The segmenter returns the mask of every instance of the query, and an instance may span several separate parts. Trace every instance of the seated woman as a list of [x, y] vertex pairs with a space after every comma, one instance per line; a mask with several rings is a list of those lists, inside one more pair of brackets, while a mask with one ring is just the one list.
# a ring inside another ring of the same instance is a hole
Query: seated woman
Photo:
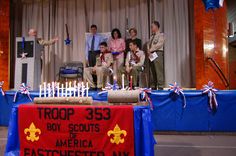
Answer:
[[118, 69], [122, 67], [124, 63], [124, 55], [125, 47], [125, 43], [124, 39], [121, 38], [121, 33], [119, 29], [116, 28], [112, 30], [111, 34], [112, 38], [110, 39], [108, 43], [109, 49], [112, 52], [114, 61], [113, 65], [114, 75], [115, 76], [117, 76]]
[[[113, 61], [113, 57], [111, 53], [111, 52], [108, 51], [108, 47], [106, 42], [101, 42], [100, 45], [100, 55], [96, 60], [96, 65], [93, 67], [89, 67], [85, 68], [84, 73], [84, 80], [88, 82], [91, 89], [94, 90], [97, 88], [99, 90], [106, 85], [105, 84], [104, 78], [108, 75], [109, 75], [111, 71], [110, 69], [112, 65]], [[95, 74], [97, 75], [97, 85], [96, 87], [93, 81], [93, 79], [92, 75]]]
[[126, 87], [128, 85], [128, 81], [132, 75], [133, 87], [135, 87], [137, 86], [137, 82], [139, 74], [143, 69], [143, 67], [145, 59], [145, 55], [143, 51], [139, 49], [137, 43], [135, 41], [131, 41], [129, 44], [130, 51], [127, 54], [126, 60], [125, 63], [125, 67], [119, 70], [118, 79], [121, 79], [121, 75], [124, 74], [125, 74], [126, 78], [125, 79], [125, 83]]

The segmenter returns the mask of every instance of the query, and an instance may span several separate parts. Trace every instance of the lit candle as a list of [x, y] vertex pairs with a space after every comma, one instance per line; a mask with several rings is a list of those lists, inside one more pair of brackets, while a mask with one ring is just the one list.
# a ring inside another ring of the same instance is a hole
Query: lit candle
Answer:
[[126, 75], [122, 74], [122, 90], [126, 89], [125, 88], [124, 83], [125, 76]]
[[116, 77], [115, 75], [113, 78], [113, 90], [117, 90], [116, 85], [117, 87], [117, 82]]
[[61, 96], [64, 97], [64, 84], [62, 84], [61, 87]]
[[60, 83], [57, 83], [57, 97], [60, 97]]
[[81, 88], [82, 86], [81, 91], [81, 96], [84, 97], [84, 83], [82, 81], [82, 85]]
[[68, 86], [68, 82], [66, 82], [65, 91], [65, 97], [67, 97], [67, 92]]
[[39, 85], [39, 97], [41, 98], [42, 89], [42, 85]]
[[133, 77], [131, 75], [130, 77], [130, 90], [132, 90], [133, 81], [132, 83], [132, 81]]
[[89, 88], [88, 85], [88, 81], [86, 84], [86, 97], [88, 97], [88, 92]]
[[80, 83], [78, 83], [77, 87], [78, 97], [80, 97]]
[[46, 97], [46, 82], [44, 82], [44, 97]]

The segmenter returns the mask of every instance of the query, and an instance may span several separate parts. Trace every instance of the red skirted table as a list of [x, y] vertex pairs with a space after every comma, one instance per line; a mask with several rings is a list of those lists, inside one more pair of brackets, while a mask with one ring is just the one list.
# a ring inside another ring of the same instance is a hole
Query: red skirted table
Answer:
[[154, 155], [154, 149], [155, 139], [154, 141], [151, 125], [151, 113], [149, 107], [143, 106], [117, 106], [101, 105], [91, 106], [59, 105], [46, 105], [24, 104], [13, 107], [9, 128], [8, 141], [5, 153], [6, 156], [19, 155], [50, 155], [57, 156], [61, 155], [74, 156], [114, 156], [118, 155], [125, 156], [150, 156]]

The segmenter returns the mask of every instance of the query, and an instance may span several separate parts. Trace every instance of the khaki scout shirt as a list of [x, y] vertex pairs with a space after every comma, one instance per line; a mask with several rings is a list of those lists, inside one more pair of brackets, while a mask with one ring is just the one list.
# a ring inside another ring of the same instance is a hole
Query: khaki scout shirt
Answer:
[[164, 43], [165, 39], [164, 38], [164, 34], [159, 32], [156, 32], [158, 33], [152, 35], [148, 43], [148, 49], [150, 52], [154, 52], [160, 50], [158, 51], [163, 51], [164, 49]]
[[37, 39], [39, 44], [43, 46], [47, 46], [52, 45], [56, 42], [52, 39], [50, 40], [49, 41], [41, 39], [42, 38], [39, 38]]
[[103, 63], [102, 65], [102, 62], [101, 57], [102, 53], [101, 52], [99, 57], [97, 57], [96, 62], [96, 67], [99, 67], [104, 66], [104, 67], [108, 68], [112, 65], [113, 61], [113, 57], [111, 53], [109, 52], [110, 53], [106, 53], [105, 52], [104, 57], [105, 67]]
[[131, 63], [131, 66], [143, 66], [144, 64], [145, 59], [145, 55], [143, 51], [138, 49], [136, 52], [136, 54], [139, 59], [140, 60], [135, 60], [135, 56], [134, 56], [133, 52], [128, 52], [126, 59], [125, 66], [130, 66]]

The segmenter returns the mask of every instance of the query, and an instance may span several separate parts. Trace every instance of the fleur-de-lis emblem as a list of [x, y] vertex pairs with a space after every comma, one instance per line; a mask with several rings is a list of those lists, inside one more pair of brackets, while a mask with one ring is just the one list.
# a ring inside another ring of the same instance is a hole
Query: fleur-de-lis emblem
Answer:
[[26, 134], [26, 138], [27, 140], [32, 142], [40, 140], [39, 139], [39, 135], [41, 134], [41, 130], [37, 128], [36, 127], [33, 122], [31, 123], [29, 128], [24, 129], [24, 133]]
[[117, 123], [113, 130], [109, 130], [107, 133], [107, 134], [110, 138], [111, 135], [113, 135], [113, 138], [110, 139], [110, 142], [113, 143], [117, 144], [117, 145], [121, 143], [124, 143], [125, 142], [124, 138], [121, 137], [122, 134], [124, 137], [128, 134], [127, 133], [125, 130], [121, 130], [118, 124]]

